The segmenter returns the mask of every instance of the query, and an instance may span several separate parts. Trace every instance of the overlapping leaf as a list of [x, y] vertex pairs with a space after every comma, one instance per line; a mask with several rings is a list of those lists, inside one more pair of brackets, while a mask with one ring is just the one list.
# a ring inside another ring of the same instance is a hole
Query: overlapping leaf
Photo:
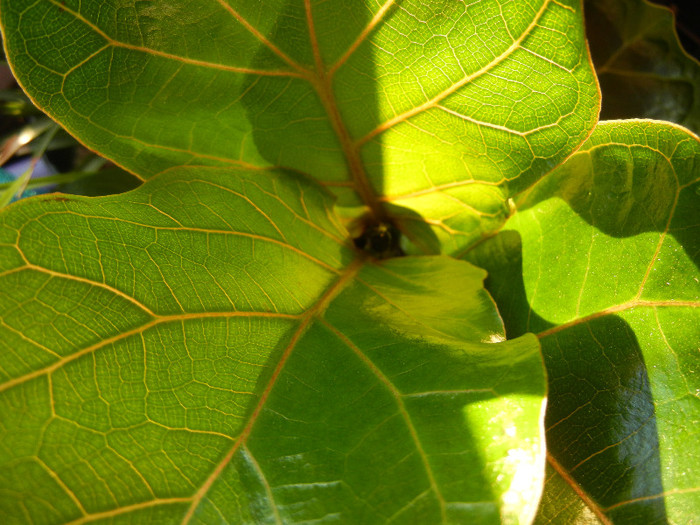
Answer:
[[499, 226], [507, 215], [506, 199], [512, 191], [528, 186], [572, 151], [593, 128], [598, 108], [598, 93], [585, 46], [579, 0], [541, 0], [464, 2], [411, 0], [400, 2], [280, 0], [265, 2], [184, 0], [140, 3], [97, 0], [51, 0], [29, 3], [24, 0], [1, 0], [0, 9], [8, 53], [19, 81], [36, 102], [88, 145], [145, 178], [175, 166], [190, 164], [287, 167], [307, 173], [331, 187], [344, 205], [365, 205], [381, 218], [388, 212], [423, 252], [454, 251]]
[[[550, 398], [546, 422], [550, 462], [578, 492], [589, 512], [616, 523], [668, 522], [683, 523], [700, 514], [700, 458], [697, 445], [697, 422], [700, 418], [699, 392], [700, 290], [700, 144], [697, 137], [673, 125], [648, 121], [604, 122], [572, 158], [533, 188], [519, 203], [521, 209], [508, 223], [507, 230], [469, 256], [490, 270], [490, 285], [511, 337], [527, 331], [537, 332], [543, 346], [550, 385]], [[566, 511], [552, 507], [556, 493], [544, 496], [543, 522], [567, 523]], [[561, 479], [556, 477], [547, 491], [560, 491]]]
[[525, 522], [533, 515], [545, 473], [541, 432], [545, 378], [537, 342], [532, 335], [504, 343], [503, 324], [482, 284], [484, 271], [447, 257], [404, 258], [378, 263], [349, 248], [330, 208], [331, 198], [314, 184], [289, 173], [184, 167], [162, 175], [130, 193], [100, 198], [49, 196], [20, 202], [3, 213], [0, 231], [0, 513], [3, 523], [58, 523], [104, 519], [144, 523], [281, 523], [341, 521], [347, 523], [498, 523], [500, 519]]
[[675, 32], [673, 15], [670, 10], [643, 0], [586, 0], [585, 5], [587, 33], [592, 56], [603, 94], [602, 98], [601, 119], [648, 118], [671, 121], [684, 125], [696, 133], [700, 132], [700, 64], [684, 51]]

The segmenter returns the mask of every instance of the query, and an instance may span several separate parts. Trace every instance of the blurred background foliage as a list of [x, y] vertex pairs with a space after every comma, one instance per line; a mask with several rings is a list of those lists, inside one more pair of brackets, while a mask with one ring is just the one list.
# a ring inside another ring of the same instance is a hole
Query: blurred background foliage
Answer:
[[700, 130], [700, 64], [697, 59], [700, 55], [700, 1], [682, 2], [665, 1], [669, 8], [660, 7], [642, 0], [585, 0], [585, 21], [590, 51], [597, 73], [602, 94], [601, 120], [644, 118], [670, 121], [683, 125], [697, 134]]
[[17, 84], [6, 61], [3, 48], [0, 57], [0, 208], [19, 198], [53, 191], [92, 196], [118, 193], [132, 189], [141, 184], [138, 179], [80, 144], [60, 126], [39, 110]]

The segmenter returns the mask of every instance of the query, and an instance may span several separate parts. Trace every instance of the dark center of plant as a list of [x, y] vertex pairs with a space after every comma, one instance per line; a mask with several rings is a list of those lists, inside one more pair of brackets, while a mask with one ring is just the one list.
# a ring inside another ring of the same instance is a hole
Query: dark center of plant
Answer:
[[386, 221], [377, 221], [365, 224], [362, 234], [354, 239], [355, 246], [376, 258], [383, 259], [405, 255], [400, 246], [401, 233], [395, 225]]

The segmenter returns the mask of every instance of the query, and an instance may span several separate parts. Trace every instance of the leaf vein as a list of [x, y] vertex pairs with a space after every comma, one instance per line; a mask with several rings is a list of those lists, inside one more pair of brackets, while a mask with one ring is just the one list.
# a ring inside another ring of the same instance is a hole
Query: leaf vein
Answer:
[[504, 51], [490, 62], [471, 74], [466, 76], [426, 102], [394, 117], [386, 121], [375, 128], [364, 136], [355, 141], [355, 146], [360, 147], [376, 136], [388, 130], [397, 124], [407, 120], [414, 116], [435, 106], [441, 101], [468, 83], [481, 76], [491, 70], [497, 65], [510, 56], [516, 49], [520, 48], [522, 43], [525, 39], [536, 26], [552, 0], [545, 0], [540, 8], [533, 18], [528, 27], [524, 29], [521, 35]]
[[333, 282], [319, 299], [316, 304], [299, 317], [301, 321], [298, 327], [292, 336], [262, 393], [247, 423], [233, 445], [202, 485], [193, 498], [189, 509], [182, 521], [182, 525], [189, 523], [198, 505], [240, 448], [245, 445], [254, 425], [282, 371], [297, 344], [316, 317], [323, 313], [330, 303], [354, 278], [364, 263], [363, 258], [357, 258], [347, 266], [345, 270], [334, 283]]
[[401, 416], [409, 431], [427, 475], [430, 486], [430, 491], [434, 493], [440, 505], [442, 520], [443, 523], [447, 523], [446, 506], [444, 497], [440, 491], [434, 476], [433, 470], [408, 411], [403, 401], [403, 395], [391, 382], [387, 376], [366, 356], [364, 352], [353, 343], [350, 339], [324, 319], [320, 321], [350, 348], [358, 357], [384, 385], [394, 398]]

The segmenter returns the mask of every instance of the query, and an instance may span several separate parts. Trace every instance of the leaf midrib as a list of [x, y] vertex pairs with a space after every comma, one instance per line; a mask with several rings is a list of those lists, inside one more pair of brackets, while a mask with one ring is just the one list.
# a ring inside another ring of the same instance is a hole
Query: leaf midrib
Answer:
[[600, 521], [602, 525], [613, 525], [612, 521], [607, 517], [601, 508], [580, 486], [571, 476], [569, 472], [548, 452], [546, 456], [549, 463], [552, 467], [572, 489], [581, 500], [595, 515]]
[[245, 426], [232, 446], [201, 487], [192, 498], [192, 502], [182, 521], [182, 525], [186, 525], [189, 522], [201, 501], [229, 463], [240, 447], [245, 445], [256, 421], [285, 365], [299, 341], [309, 328], [312, 322], [323, 314], [333, 299], [338, 296], [357, 274], [365, 263], [365, 257], [359, 256], [354, 259], [335, 282], [331, 284], [325, 292], [314, 305], [299, 317], [301, 321], [282, 354]]
[[[387, 0], [380, 8], [358, 36], [336, 62], [328, 67], [323, 63], [314, 26], [311, 0], [304, 0], [307, 23], [314, 61], [314, 68], [310, 69], [295, 61], [269, 40], [232, 7], [222, 0], [216, 2], [264, 46], [291, 67], [289, 71], [258, 70], [188, 58], [115, 40], [84, 17], [56, 0], [49, 0], [55, 5], [80, 20], [103, 38], [110, 45], [152, 54], [192, 65], [229, 71], [234, 73], [263, 76], [284, 76], [300, 78], [308, 81], [318, 95], [341, 146], [348, 168], [353, 187], [376, 220], [387, 220], [387, 215], [381, 197], [377, 195], [370, 181], [360, 154], [361, 148], [376, 136], [422, 112], [434, 108], [441, 108], [440, 102], [460, 88], [491, 70], [514, 52], [531, 33], [551, 4], [555, 3], [564, 9], [573, 9], [552, 0], [544, 0], [528, 25], [508, 48], [478, 70], [464, 77], [426, 102], [383, 122], [360, 138], [352, 138], [341, 115], [332, 86], [334, 75], [375, 29], [380, 25], [391, 8], [395, 4], [394, 0]], [[218, 159], [230, 163], [233, 159]]]

